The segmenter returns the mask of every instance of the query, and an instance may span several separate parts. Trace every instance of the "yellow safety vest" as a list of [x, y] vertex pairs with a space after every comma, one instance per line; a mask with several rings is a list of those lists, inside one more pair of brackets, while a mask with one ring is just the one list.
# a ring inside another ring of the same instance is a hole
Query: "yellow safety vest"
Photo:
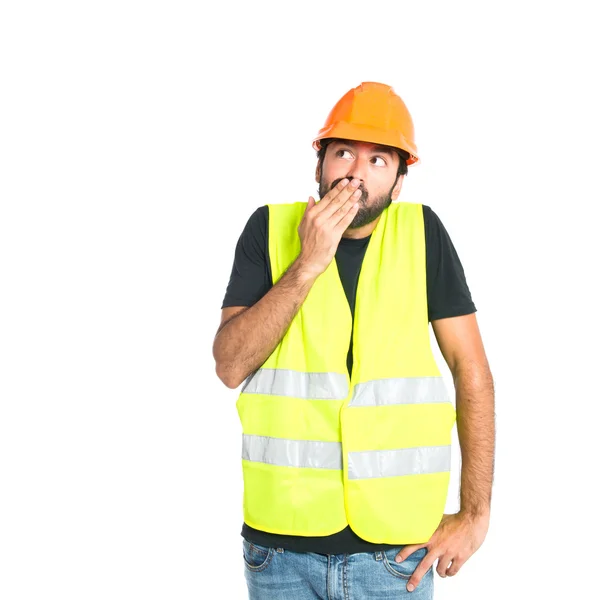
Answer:
[[[335, 261], [318, 277], [283, 338], [264, 364], [246, 379], [236, 404], [242, 427], [242, 467], [244, 482], [244, 520], [251, 527], [271, 533], [304, 536], [328, 536], [350, 526], [358, 536], [372, 543], [403, 544], [427, 542], [441, 521], [448, 491], [451, 462], [451, 434], [456, 415], [431, 349], [428, 319], [424, 223], [422, 205], [397, 201], [384, 210], [371, 236], [359, 274], [354, 322]], [[297, 230], [307, 203], [269, 204], [269, 253], [274, 284], [299, 255], [301, 244]], [[350, 379], [346, 362], [353, 327], [353, 367]]]

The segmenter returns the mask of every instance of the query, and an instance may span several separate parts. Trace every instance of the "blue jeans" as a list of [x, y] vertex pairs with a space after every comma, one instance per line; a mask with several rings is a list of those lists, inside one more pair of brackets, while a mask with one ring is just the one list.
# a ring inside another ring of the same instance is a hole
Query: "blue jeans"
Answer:
[[254, 544], [242, 538], [245, 576], [250, 600], [389, 600], [394, 599], [429, 600], [433, 599], [433, 566], [427, 571], [414, 591], [410, 593], [406, 588], [410, 577], [427, 552], [426, 547], [417, 550], [401, 563], [395, 563], [394, 558], [404, 546], [399, 546], [383, 551], [328, 555], [309, 552], [299, 552]]

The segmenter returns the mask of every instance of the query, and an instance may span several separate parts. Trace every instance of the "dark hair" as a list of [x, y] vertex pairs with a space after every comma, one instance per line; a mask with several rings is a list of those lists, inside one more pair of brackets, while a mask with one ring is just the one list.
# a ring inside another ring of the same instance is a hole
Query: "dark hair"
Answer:
[[[408, 175], [407, 159], [411, 156], [407, 151], [390, 146], [386, 146], [391, 150], [395, 151], [399, 157], [399, 165], [396, 177], [396, 181], [400, 175]], [[317, 152], [318, 163], [321, 168], [323, 162], [327, 146], [334, 141], [338, 141], [343, 142], [344, 140], [340, 138], [328, 138], [320, 140], [321, 147]]]

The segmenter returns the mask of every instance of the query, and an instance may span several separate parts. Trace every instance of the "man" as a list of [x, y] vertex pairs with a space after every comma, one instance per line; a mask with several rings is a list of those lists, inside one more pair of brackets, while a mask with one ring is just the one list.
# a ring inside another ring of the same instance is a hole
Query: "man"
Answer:
[[[242, 459], [244, 486], [243, 558], [250, 599], [301, 598], [433, 598], [433, 562], [440, 577], [453, 576], [483, 542], [489, 525], [495, 430], [493, 384], [462, 265], [444, 227], [429, 206], [397, 201], [408, 166], [418, 162], [412, 119], [400, 97], [386, 84], [365, 82], [345, 94], [333, 108], [312, 146], [319, 152], [316, 173], [320, 200], [262, 206], [251, 216], [239, 240], [213, 351], [218, 377], [231, 389], [245, 382], [236, 405], [243, 427]], [[457, 514], [443, 514], [449, 480], [451, 431], [456, 419], [461, 449], [461, 508]], [[429, 345], [429, 321], [453, 377], [456, 393], [456, 411], [449, 399]]]

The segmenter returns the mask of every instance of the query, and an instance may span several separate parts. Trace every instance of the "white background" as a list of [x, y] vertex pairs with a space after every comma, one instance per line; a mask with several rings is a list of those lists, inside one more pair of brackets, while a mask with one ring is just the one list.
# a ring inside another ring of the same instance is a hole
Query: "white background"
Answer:
[[[4, 599], [148, 599], [246, 598], [240, 532], [242, 523], [241, 428], [235, 406], [239, 391], [226, 388], [216, 376], [212, 347], [238, 238], [251, 212], [265, 203], [303, 201], [315, 195], [313, 138], [338, 98], [364, 80], [393, 85], [412, 113], [421, 164], [411, 167], [399, 200], [431, 205], [446, 226], [464, 267], [496, 386], [497, 446], [490, 529], [484, 543], [454, 578], [436, 578], [436, 599], [595, 598], [597, 561], [598, 387], [598, 180], [599, 149], [598, 36], [591, 2], [333, 2], [272, 3], [120, 2], [4, 2], [0, 11], [0, 345], [0, 597]], [[446, 512], [458, 511], [458, 445]], [[436, 347], [436, 357], [450, 387], [452, 378]]]

